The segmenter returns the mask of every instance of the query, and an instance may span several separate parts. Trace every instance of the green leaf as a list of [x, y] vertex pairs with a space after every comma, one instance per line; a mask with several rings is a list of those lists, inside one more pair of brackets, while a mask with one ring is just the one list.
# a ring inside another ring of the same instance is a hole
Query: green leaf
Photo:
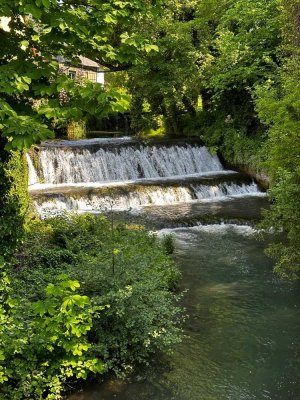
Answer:
[[26, 14], [31, 14], [34, 18], [39, 19], [41, 17], [42, 13], [40, 9], [35, 5], [31, 3], [24, 6], [23, 11]]
[[24, 40], [20, 42], [21, 46], [27, 48], [29, 45], [29, 41], [25, 40]]
[[78, 288], [80, 287], [80, 283], [77, 281], [70, 281], [72, 280], [68, 281], [68, 284], [71, 290], [74, 291]]
[[152, 51], [158, 52], [159, 51], [159, 47], [157, 45], [147, 44], [146, 46], [145, 44], [145, 49], [147, 53], [151, 52]]

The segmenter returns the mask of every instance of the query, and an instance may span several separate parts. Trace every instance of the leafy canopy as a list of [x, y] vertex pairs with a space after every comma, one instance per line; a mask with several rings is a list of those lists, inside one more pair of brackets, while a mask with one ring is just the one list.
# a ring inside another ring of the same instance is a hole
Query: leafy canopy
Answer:
[[272, 185], [270, 193], [272, 200], [271, 210], [266, 215], [264, 226], [271, 228], [277, 233], [275, 241], [269, 249], [269, 253], [277, 261], [275, 269], [280, 275], [292, 279], [299, 279], [300, 275], [300, 209], [299, 205], [300, 191], [300, 143], [299, 138], [300, 116], [300, 104], [299, 100], [300, 86], [300, 47], [299, 20], [300, 10], [298, 1], [283, 0], [281, 3], [282, 7], [281, 23], [284, 40], [281, 50], [283, 55], [283, 65], [278, 71], [276, 78], [257, 88], [256, 108], [260, 118], [268, 128], [268, 137], [263, 149], [266, 155], [265, 166], [272, 180]]
[[[91, 82], [73, 81], [60, 71], [55, 56], [62, 56], [75, 65], [79, 65], [79, 55], [88, 57], [111, 70], [126, 68], [138, 63], [141, 54], [157, 49], [136, 29], [144, 19], [153, 13], [161, 1], [155, 0], [146, 2], [142, 0], [125, 1], [99, 0], [0, 0], [1, 19], [0, 28], [1, 47], [0, 52], [0, 125], [1, 135], [8, 141], [6, 148], [28, 148], [34, 143], [49, 137], [53, 137], [53, 127], [61, 120], [79, 120], [90, 114], [105, 115], [111, 111], [119, 111], [123, 110], [122, 97], [116, 90], [105, 91], [102, 86]], [[7, 18], [8, 28], [5, 24], [3, 17]]]

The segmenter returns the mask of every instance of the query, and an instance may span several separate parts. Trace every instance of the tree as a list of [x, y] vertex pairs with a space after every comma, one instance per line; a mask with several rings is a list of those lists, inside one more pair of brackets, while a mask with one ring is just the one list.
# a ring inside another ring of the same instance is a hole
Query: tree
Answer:
[[127, 97], [113, 88], [106, 90], [99, 84], [72, 80], [59, 70], [55, 56], [62, 56], [76, 65], [79, 55], [88, 57], [112, 70], [127, 69], [138, 62], [143, 52], [150, 52], [155, 49], [143, 35], [134, 30], [143, 20], [151, 15], [159, 4], [160, 0], [146, 2], [142, 0], [127, 1], [121, 0], [117, 2], [110, 0], [66, 0], [62, 1], [52, 0], [0, 0], [0, 15], [8, 20], [8, 26], [4, 26], [3, 19], [0, 24], [0, 94], [0, 183], [1, 187], [0, 212], [0, 223], [1, 231], [0, 238], [1, 252], [7, 252], [6, 246], [12, 248], [22, 230], [23, 217], [20, 212], [19, 198], [15, 194], [13, 178], [7, 171], [11, 156], [8, 150], [29, 148], [33, 144], [45, 139], [54, 137], [54, 129], [62, 122], [82, 120], [90, 115], [103, 116], [110, 112], [123, 110], [127, 105]]
[[[213, 146], [221, 146], [228, 159], [241, 162], [243, 158], [248, 161], [251, 152], [254, 153], [259, 148], [259, 144], [263, 139], [263, 130], [255, 111], [253, 91], [256, 85], [266, 81], [276, 73], [280, 60], [279, 46], [281, 42], [281, 38], [279, 26], [279, 0], [257, 0], [253, 1], [243, 0], [232, 1], [224, 0], [220, 2], [211, 1], [215, 14], [207, 13], [207, 8], [204, 2], [200, 2], [198, 10], [199, 26], [206, 26], [206, 39], [202, 45], [203, 59], [201, 66], [202, 80], [201, 92], [203, 99], [204, 114], [201, 116], [199, 125], [204, 125], [200, 131], [206, 141]], [[244, 148], [249, 148], [248, 152], [240, 151]]]
[[299, 102], [300, 84], [300, 46], [299, 21], [300, 9], [299, 2], [282, 0], [282, 12], [281, 21], [284, 40], [282, 48], [283, 66], [278, 71], [276, 78], [257, 88], [257, 97], [256, 106], [260, 118], [268, 128], [268, 138], [263, 149], [266, 157], [265, 165], [271, 178], [271, 188], [270, 192], [272, 203], [270, 211], [266, 213], [264, 226], [273, 229], [277, 233], [275, 242], [269, 247], [269, 254], [275, 258], [277, 262], [275, 269], [280, 275], [293, 279], [300, 279], [300, 208], [299, 204], [300, 192], [300, 165], [299, 161], [300, 153], [299, 131], [300, 127], [300, 106]]
[[143, 111], [148, 111], [151, 116], [164, 115], [168, 132], [174, 135], [182, 134], [187, 120], [194, 121], [198, 109], [198, 100], [201, 95], [204, 112], [208, 112], [201, 120], [200, 125], [210, 125], [212, 120], [223, 124], [222, 130], [226, 129], [225, 118], [230, 115], [237, 128], [243, 127], [247, 134], [257, 130], [258, 122], [253, 103], [253, 90], [257, 83], [266, 81], [275, 72], [279, 62], [278, 46], [281, 40], [279, 28], [279, 0], [240, 0], [180, 1], [170, 0], [165, 3], [165, 11], [162, 17], [150, 20], [148, 24], [148, 34], [158, 46], [159, 51], [144, 56], [142, 62], [129, 72], [131, 92], [133, 96], [133, 116], [137, 113], [138, 128], [143, 128]]
[[277, 67], [278, 63], [278, 46], [280, 43], [280, 36], [278, 15], [279, 15], [278, 0], [238, 0], [236, 1], [226, 1], [227, 5], [217, 24], [211, 44], [211, 50], [207, 57], [211, 61], [206, 63], [207, 68], [204, 68], [204, 74], [207, 88], [211, 91], [213, 98], [220, 98], [223, 93], [227, 93], [234, 90], [242, 92], [246, 89], [251, 90], [254, 85], [269, 78], [273, 74]]
[[[181, 133], [179, 123], [181, 113], [188, 113], [193, 116], [196, 110], [199, 91], [199, 81], [200, 77], [197, 62], [199, 58], [199, 53], [195, 45], [197, 40], [193, 25], [194, 2], [186, 1], [179, 2], [175, 1], [166, 1], [164, 13], [156, 18], [152, 18], [147, 25], [147, 34], [159, 48], [158, 52], [153, 52], [144, 55], [142, 62], [133, 68], [129, 73], [129, 89], [132, 96], [132, 112], [134, 128], [138, 131], [151, 127], [154, 118], [163, 115], [167, 133], [173, 136], [177, 136]], [[145, 110], [149, 115], [149, 120], [145, 118]]]
[[111, 90], [107, 93], [99, 84], [75, 82], [59, 71], [55, 56], [62, 56], [76, 64], [80, 55], [88, 57], [112, 70], [127, 68], [137, 63], [141, 54], [155, 49], [142, 35], [132, 29], [134, 20], [137, 24], [154, 11], [153, 5], [158, 5], [160, 1], [146, 2], [139, 0], [129, 1], [69, 0], [60, 1], [54, 0], [0, 0], [1, 15], [9, 18], [9, 29], [0, 29], [1, 46], [0, 55], [0, 90], [2, 94], [0, 104], [0, 123], [1, 135], [7, 140], [6, 149], [17, 148], [29, 148], [32, 144], [49, 137], [53, 137], [53, 127], [58, 120], [79, 120], [90, 114], [105, 115], [111, 110], [122, 110], [122, 97], [116, 90]]

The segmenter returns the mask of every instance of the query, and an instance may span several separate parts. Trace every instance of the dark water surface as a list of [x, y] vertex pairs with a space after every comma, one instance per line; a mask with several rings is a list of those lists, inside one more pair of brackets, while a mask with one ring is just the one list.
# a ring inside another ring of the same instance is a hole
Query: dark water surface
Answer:
[[263, 253], [264, 245], [254, 239], [251, 227], [239, 227], [232, 225], [212, 225], [205, 227], [175, 229], [171, 231], [176, 237], [176, 250], [175, 257], [183, 272], [182, 287], [189, 289], [184, 299], [184, 304], [190, 317], [185, 324], [185, 331], [188, 336], [165, 363], [167, 367], [150, 376], [145, 380], [136, 379], [133, 383], [108, 382], [87, 388], [84, 392], [71, 396], [68, 400], [257, 400], [300, 400], [300, 290], [274, 276], [271, 262]]

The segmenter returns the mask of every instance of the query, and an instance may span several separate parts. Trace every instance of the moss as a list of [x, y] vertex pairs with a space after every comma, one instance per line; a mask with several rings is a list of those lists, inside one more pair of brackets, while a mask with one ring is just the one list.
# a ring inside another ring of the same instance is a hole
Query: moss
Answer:
[[21, 239], [28, 220], [32, 218], [33, 214], [33, 209], [29, 194], [28, 193], [28, 171], [27, 164], [24, 153], [17, 151], [11, 152], [1, 152], [0, 173], [1, 197], [0, 212], [0, 241], [1, 255], [7, 257], [14, 249], [17, 244]]

